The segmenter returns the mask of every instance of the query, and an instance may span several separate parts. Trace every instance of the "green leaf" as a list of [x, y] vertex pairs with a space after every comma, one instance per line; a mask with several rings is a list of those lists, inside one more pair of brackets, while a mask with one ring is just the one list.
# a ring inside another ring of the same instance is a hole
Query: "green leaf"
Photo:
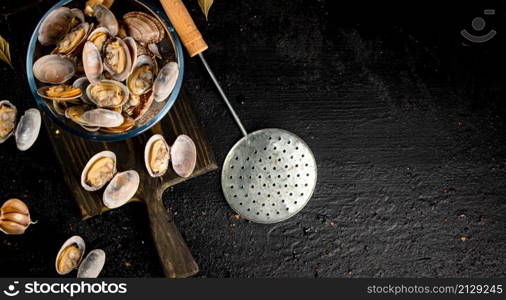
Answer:
[[210, 9], [213, 3], [213, 0], [198, 0], [199, 5], [201, 8], [207, 20], [208, 18], [209, 9]]
[[0, 60], [1, 60], [8, 64], [13, 69], [14, 69], [11, 62], [10, 50], [10, 46], [8, 42], [1, 36], [0, 37]]

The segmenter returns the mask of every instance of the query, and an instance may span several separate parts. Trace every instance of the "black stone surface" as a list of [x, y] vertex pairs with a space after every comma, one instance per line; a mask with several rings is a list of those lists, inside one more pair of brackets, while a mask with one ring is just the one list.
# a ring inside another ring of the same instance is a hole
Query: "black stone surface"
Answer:
[[[218, 171], [176, 186], [165, 193], [164, 201], [174, 212], [179, 227], [200, 266], [202, 277], [489, 277], [506, 275], [506, 127], [504, 37], [504, 2], [449, 3], [444, 7], [437, 1], [392, 2], [385, 8], [385, 1], [357, 2], [336, 5], [334, 1], [298, 0], [263, 1], [243, 0], [216, 0], [206, 23], [195, 0], [185, 0], [210, 47], [205, 55], [249, 130], [276, 126], [292, 131], [306, 140], [317, 158], [319, 180], [313, 198], [301, 213], [289, 220], [275, 225], [258, 225], [236, 218], [221, 195]], [[37, 224], [31, 226], [23, 236], [0, 236], [0, 276], [56, 276], [53, 260], [65, 238], [78, 233], [85, 239], [89, 248], [103, 248], [108, 255], [102, 277], [146, 277], [162, 275], [142, 204], [132, 204], [86, 221], [81, 221], [75, 204], [65, 184], [45, 131], [34, 146], [27, 152], [18, 152], [12, 139], [0, 146], [0, 201], [16, 196], [26, 201]], [[0, 98], [13, 100], [21, 111], [34, 105], [24, 74], [26, 47], [30, 34], [39, 18], [55, 1], [10, 0], [0, 2], [0, 34], [11, 42], [14, 70], [0, 63]], [[220, 164], [240, 135], [198, 59], [186, 59], [185, 87], [192, 97]], [[472, 44], [458, 34], [464, 28], [472, 31], [471, 19], [483, 15], [484, 8], [496, 8], [496, 16], [486, 16], [487, 30], [494, 28], [499, 34], [485, 44]]]

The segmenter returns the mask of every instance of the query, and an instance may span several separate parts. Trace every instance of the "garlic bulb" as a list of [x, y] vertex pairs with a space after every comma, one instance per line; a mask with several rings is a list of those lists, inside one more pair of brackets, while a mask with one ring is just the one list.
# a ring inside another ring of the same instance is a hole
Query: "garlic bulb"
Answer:
[[32, 223], [30, 217], [28, 208], [24, 202], [18, 199], [10, 199], [3, 204], [0, 209], [0, 231], [1, 231], [7, 234], [19, 235], [24, 233], [28, 226]]

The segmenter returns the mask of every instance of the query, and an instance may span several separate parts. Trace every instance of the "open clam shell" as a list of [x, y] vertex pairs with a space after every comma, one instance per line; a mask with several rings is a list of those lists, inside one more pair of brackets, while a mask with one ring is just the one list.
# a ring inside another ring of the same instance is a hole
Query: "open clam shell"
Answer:
[[95, 104], [100, 108], [113, 108], [122, 106], [129, 98], [129, 92], [127, 87], [121, 83], [117, 81], [111, 80], [103, 80], [96, 84], [91, 84], [87, 86], [86, 93], [87, 97]]
[[87, 41], [83, 47], [82, 58], [83, 66], [86, 76], [91, 84], [98, 84], [102, 75], [103, 69], [103, 64], [100, 50], [96, 46], [93, 42]]
[[63, 244], [58, 253], [55, 262], [55, 268], [58, 274], [63, 275], [67, 274], [78, 267], [83, 257], [85, 250], [85, 242], [81, 237], [76, 235], [70, 238]]
[[4, 142], [14, 133], [16, 126], [17, 109], [10, 101], [6, 100], [2, 100], [0, 103], [0, 145]]
[[118, 81], [124, 81], [128, 76], [132, 70], [132, 60], [130, 54], [130, 49], [122, 39], [117, 37], [108, 40], [103, 46], [104, 58], [103, 57], [104, 68], [108, 71], [112, 78]]
[[196, 164], [196, 159], [197, 153], [195, 144], [189, 136], [185, 135], [179, 135], [176, 139], [170, 150], [170, 155], [173, 169], [179, 177], [188, 177], [192, 174]]
[[81, 97], [82, 93], [80, 89], [76, 87], [70, 85], [62, 84], [63, 85], [51, 86], [43, 86], [37, 90], [37, 94], [43, 98], [58, 101], [68, 101], [76, 99]]
[[148, 140], [145, 147], [144, 156], [145, 165], [148, 172], [151, 177], [156, 177], [163, 176], [166, 172], [168, 170], [170, 157], [170, 147], [165, 140], [163, 136], [159, 134], [155, 134]]
[[103, 46], [110, 36], [111, 35], [108, 29], [104, 27], [98, 27], [91, 32], [88, 37], [87, 40], [93, 42], [99, 51], [103, 50]]
[[88, 191], [95, 191], [101, 189], [105, 184], [111, 180], [116, 173], [116, 156], [113, 152], [109, 151], [103, 151], [94, 155], [88, 162], [85, 166], [81, 175], [81, 184], [84, 189]]
[[134, 170], [129, 170], [121, 173], [117, 173], [108, 185], [104, 191], [103, 196], [103, 202], [106, 207], [111, 208], [116, 208], [121, 206], [128, 202], [135, 194], [137, 192], [140, 182], [140, 178], [138, 172]]
[[[124, 111], [131, 117], [136, 121], [143, 117], [146, 112], [148, 111], [151, 106], [153, 102], [153, 92], [149, 92], [142, 95], [138, 96], [136, 96], [131, 94], [131, 98], [127, 104], [124, 105], [127, 105], [128, 103], [128, 107], [124, 107]], [[135, 102], [137, 101], [138, 103], [133, 104], [130, 102]], [[133, 100], [135, 99], [136, 101]]]
[[41, 44], [45, 46], [52, 45], [56, 44], [69, 30], [71, 26], [72, 19], [75, 17], [71, 10], [67, 7], [60, 7], [51, 12], [44, 20], [41, 25], [39, 29], [38, 35], [38, 39]]
[[116, 36], [118, 32], [119, 26], [118, 22], [115, 16], [108, 8], [101, 4], [100, 4], [93, 7], [93, 13], [95, 17], [99, 23], [99, 26], [102, 26], [108, 29], [111, 35], [112, 36]]
[[155, 71], [154, 67], [153, 60], [150, 56], [142, 55], [137, 58], [136, 65], [133, 69], [127, 80], [127, 85], [130, 92], [138, 96], [144, 94], [152, 89], [155, 75]]
[[32, 108], [25, 111], [24, 115], [20, 118], [15, 132], [15, 136], [17, 148], [22, 151], [28, 150], [35, 142], [39, 134], [40, 129], [41, 125], [41, 114], [36, 108]]
[[68, 33], [57, 43], [57, 47], [53, 50], [53, 54], [67, 55], [71, 53], [79, 47], [85, 41], [93, 26], [88, 23], [81, 23], [75, 27]]
[[32, 68], [34, 76], [40, 81], [44, 83], [61, 84], [65, 82], [71, 78], [75, 73], [75, 67], [73, 63], [69, 60], [61, 56], [52, 54], [43, 56], [36, 60]]
[[177, 62], [168, 62], [165, 66], [161, 68], [153, 84], [154, 101], [161, 102], [167, 99], [170, 94], [174, 88], [178, 77], [179, 72], [179, 68]]
[[82, 261], [78, 269], [77, 278], [97, 278], [102, 270], [105, 263], [106, 255], [104, 251], [100, 249], [95, 249], [90, 251]]

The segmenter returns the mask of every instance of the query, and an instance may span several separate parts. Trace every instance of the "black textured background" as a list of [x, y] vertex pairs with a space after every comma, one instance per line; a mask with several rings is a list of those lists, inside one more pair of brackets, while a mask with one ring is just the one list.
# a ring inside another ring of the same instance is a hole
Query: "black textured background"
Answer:
[[[175, 213], [177, 223], [201, 268], [199, 276], [224, 277], [487, 277], [506, 275], [506, 133], [504, 21], [504, 1], [447, 2], [443, 8], [441, 1], [395, 2], [379, 1], [354, 1], [336, 6], [339, 1], [295, 0], [264, 1], [254, 0], [215, 0], [207, 23], [197, 5], [197, 0], [184, 0], [211, 48], [205, 54], [248, 129], [280, 127], [294, 132], [306, 140], [317, 158], [319, 180], [313, 198], [300, 214], [278, 225], [259, 225], [235, 218], [220, 192], [218, 171], [176, 186], [165, 193], [164, 201]], [[55, 276], [54, 258], [63, 241], [71, 235], [80, 234], [90, 248], [103, 248], [108, 256], [102, 276], [127, 277], [162, 276], [157, 256], [151, 240], [145, 211], [140, 204], [131, 204], [87, 221], [81, 221], [46, 135], [43, 131], [35, 146], [25, 153], [17, 151], [12, 139], [0, 146], [0, 201], [16, 196], [26, 201], [37, 224], [31, 226], [23, 236], [0, 236], [0, 276]], [[24, 58], [29, 37], [38, 19], [55, 1], [1, 0], [0, 34], [11, 42], [14, 71], [0, 63], [0, 98], [12, 100], [21, 110], [35, 106], [24, 75]], [[201, 118], [220, 164], [240, 135], [199, 61], [186, 59], [185, 85]], [[482, 15], [484, 8], [496, 8], [496, 16], [487, 18], [487, 30], [493, 27], [499, 33], [494, 39], [480, 46], [467, 42], [458, 33], [463, 28], [471, 29], [471, 18]]]

